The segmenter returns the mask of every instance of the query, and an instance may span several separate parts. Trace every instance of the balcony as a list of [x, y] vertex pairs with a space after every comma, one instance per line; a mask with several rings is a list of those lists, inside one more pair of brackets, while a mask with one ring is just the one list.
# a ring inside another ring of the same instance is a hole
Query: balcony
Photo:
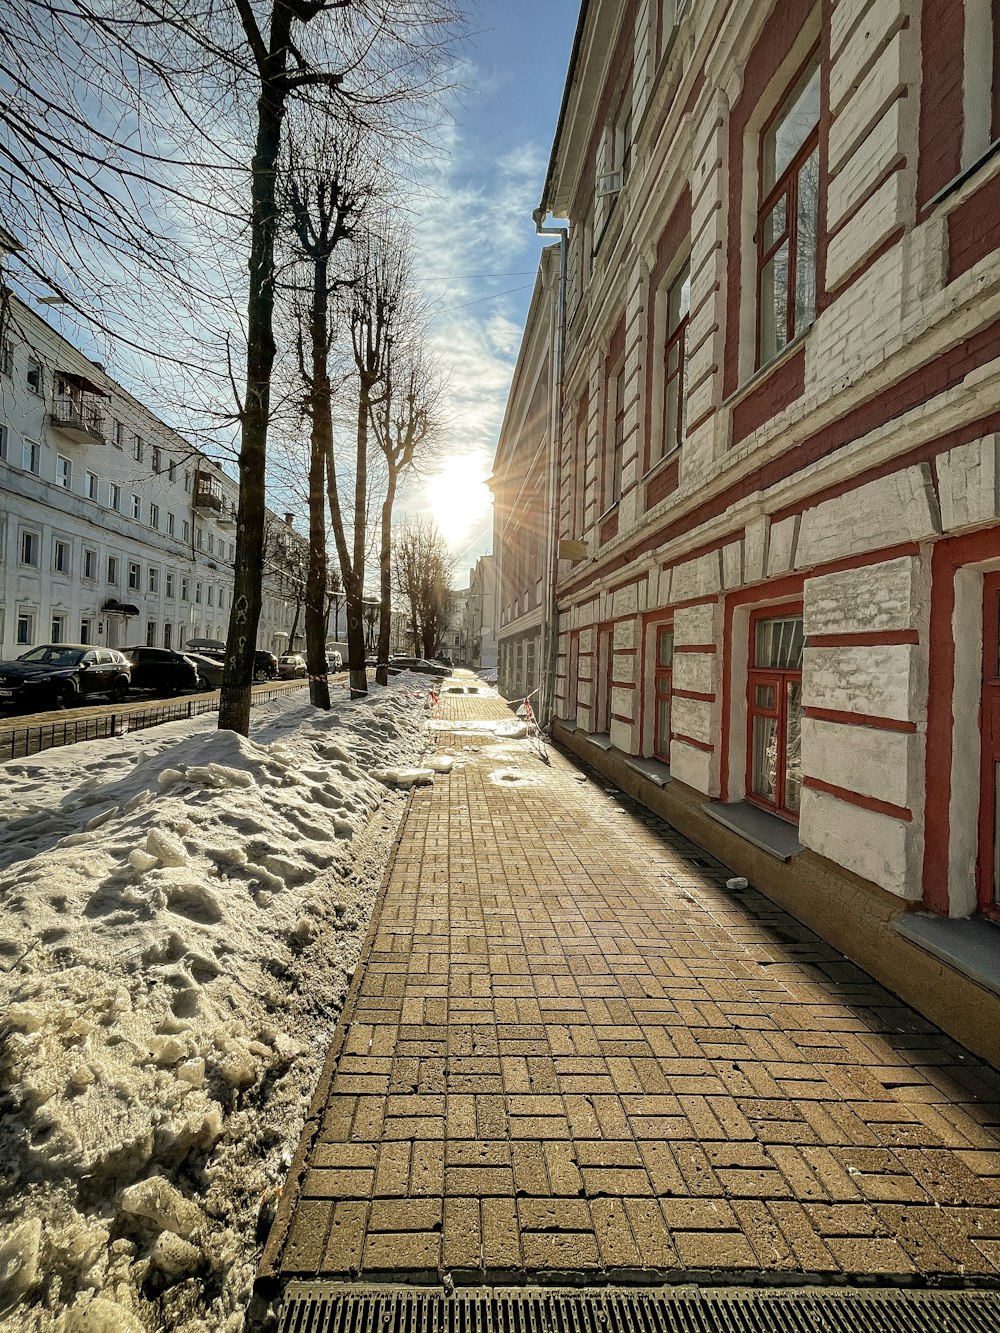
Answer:
[[199, 474], [196, 483], [193, 502], [195, 510], [205, 515], [219, 514], [224, 512], [224, 498], [221, 486], [215, 479], [205, 474]]
[[217, 524], [220, 529], [231, 531], [236, 529], [237, 525], [237, 511], [235, 506], [230, 505], [223, 508], [217, 520]]
[[48, 417], [50, 426], [79, 441], [91, 441], [102, 445], [106, 443], [103, 414], [98, 405], [87, 401], [85, 397], [65, 394], [57, 396]]

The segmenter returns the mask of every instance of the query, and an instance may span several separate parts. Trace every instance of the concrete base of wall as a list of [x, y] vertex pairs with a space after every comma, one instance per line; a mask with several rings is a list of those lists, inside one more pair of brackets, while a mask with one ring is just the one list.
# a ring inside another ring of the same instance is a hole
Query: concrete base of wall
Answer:
[[663, 787], [651, 781], [629, 764], [630, 757], [615, 749], [606, 750], [590, 742], [586, 736], [553, 721], [552, 739], [612, 781], [619, 789], [655, 813], [728, 867], [850, 959], [908, 1004], [976, 1054], [1000, 1068], [1000, 997], [960, 971], [895, 932], [894, 919], [914, 906], [808, 850], [782, 862], [713, 819], [705, 812], [705, 796], [675, 779]]

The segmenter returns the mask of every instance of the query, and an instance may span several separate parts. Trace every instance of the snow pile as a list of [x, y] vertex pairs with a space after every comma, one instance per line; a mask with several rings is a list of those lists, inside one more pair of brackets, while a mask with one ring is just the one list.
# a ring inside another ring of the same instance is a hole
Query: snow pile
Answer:
[[0, 1037], [0, 1152], [6, 1189], [0, 1203], [0, 1330], [239, 1330], [260, 1253], [255, 1235], [262, 1199], [270, 1200], [283, 1178], [353, 970], [403, 800], [372, 775], [376, 765], [412, 771], [425, 746], [421, 700], [391, 688], [323, 714], [292, 695], [256, 713], [253, 739], [215, 730], [206, 716], [117, 740], [87, 743], [0, 767]]

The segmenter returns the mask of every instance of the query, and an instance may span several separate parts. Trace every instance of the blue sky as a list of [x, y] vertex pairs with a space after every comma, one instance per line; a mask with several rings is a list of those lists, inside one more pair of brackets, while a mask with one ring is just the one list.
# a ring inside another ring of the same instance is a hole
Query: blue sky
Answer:
[[455, 586], [468, 586], [468, 571], [478, 555], [492, 549], [488, 496], [476, 480], [488, 476], [543, 239], [536, 236], [530, 215], [540, 200], [579, 8], [578, 0], [490, 0], [472, 8], [473, 32], [459, 76], [466, 87], [452, 99], [451, 118], [441, 129], [442, 154], [424, 171], [413, 234], [419, 275], [432, 302], [434, 345], [448, 382], [446, 422], [438, 476], [410, 488], [399, 501], [399, 515], [431, 510], [449, 540], [457, 560]]

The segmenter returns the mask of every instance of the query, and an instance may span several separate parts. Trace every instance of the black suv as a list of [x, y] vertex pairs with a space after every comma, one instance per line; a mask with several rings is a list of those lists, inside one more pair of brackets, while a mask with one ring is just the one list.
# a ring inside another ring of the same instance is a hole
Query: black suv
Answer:
[[[274, 679], [278, 673], [278, 659], [274, 654], [266, 650], [256, 649], [254, 658], [253, 681], [258, 682], [263, 682]], [[224, 651], [206, 648], [199, 649], [199, 654], [221, 664], [224, 660]]]
[[198, 671], [193, 662], [183, 654], [175, 650], [141, 646], [124, 649], [132, 665], [131, 682], [133, 689], [147, 689], [159, 693], [175, 694], [183, 690], [196, 690], [199, 684]]
[[121, 701], [129, 689], [131, 672], [128, 660], [118, 650], [82, 645], [54, 644], [33, 648], [13, 662], [0, 662], [0, 705], [31, 711], [65, 707], [86, 696], [103, 694], [116, 703]]

